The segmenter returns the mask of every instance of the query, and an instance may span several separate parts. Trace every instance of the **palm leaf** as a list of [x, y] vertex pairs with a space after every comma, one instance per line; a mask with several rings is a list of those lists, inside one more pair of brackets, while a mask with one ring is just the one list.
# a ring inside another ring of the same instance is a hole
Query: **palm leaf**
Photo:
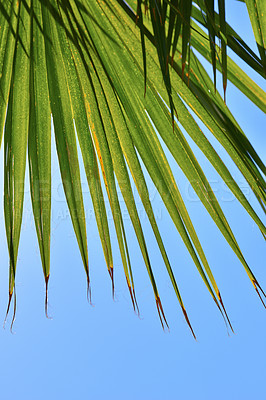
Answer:
[[[51, 164], [51, 114], [64, 190], [90, 291], [89, 267], [85, 218], [77, 145], [78, 139], [104, 254], [114, 293], [114, 266], [111, 242], [102, 185], [105, 186], [112, 214], [126, 279], [134, 309], [138, 311], [130, 254], [117, 191], [119, 186], [128, 211], [153, 289], [157, 308], [162, 325], [168, 326], [160, 298], [133, 192], [131, 177], [138, 191], [175, 293], [186, 321], [194, 334], [174, 273], [175, 267], [170, 261], [154, 215], [142, 163], [158, 191], [204, 283], [222, 315], [232, 329], [219, 289], [168, 162], [162, 143], [167, 147], [220, 231], [242, 264], [262, 301], [263, 291], [246, 261], [223, 211], [180, 126], [184, 129], [204, 154], [266, 238], [266, 227], [193, 117], [191, 109], [221, 144], [247, 181], [264, 212], [266, 199], [265, 166], [216, 89], [216, 69], [222, 72], [224, 92], [228, 78], [256, 105], [265, 111], [265, 94], [227, 54], [227, 45], [260, 75], [265, 75], [263, 13], [260, 5], [255, 16], [253, 2], [247, 2], [255, 37], [259, 46], [259, 57], [254, 54], [236, 32], [227, 24], [224, 1], [219, 1], [219, 11], [215, 12], [213, 1], [186, 2], [182, 0], [123, 1], [119, 0], [100, 1], [70, 0], [63, 1], [22, 0], [6, 2], [0, 5], [0, 129], [4, 136], [5, 166], [4, 207], [7, 239], [10, 259], [9, 297], [8, 310], [13, 296], [23, 207], [23, 195], [27, 149], [28, 154], [32, 204], [46, 287], [46, 312], [47, 308], [47, 288], [50, 272]], [[209, 77], [194, 50], [204, 56], [213, 66], [214, 81]], [[221, 48], [217, 45], [216, 38], [220, 40]]]
[[51, 114], [49, 98], [49, 89], [48, 85], [44, 38], [39, 28], [38, 23], [42, 26], [42, 14], [40, 4], [36, 4], [35, 10], [31, 9], [31, 40], [30, 95], [30, 117], [29, 124], [28, 153], [32, 204], [42, 263], [46, 284], [46, 315], [47, 313], [47, 289], [50, 272], [50, 231], [51, 209]]
[[266, 53], [265, 49], [266, 35], [265, 18], [266, 6], [264, 0], [246, 0], [246, 4], [250, 18], [254, 34], [255, 40], [256, 38], [257, 45], [264, 71], [266, 74]]

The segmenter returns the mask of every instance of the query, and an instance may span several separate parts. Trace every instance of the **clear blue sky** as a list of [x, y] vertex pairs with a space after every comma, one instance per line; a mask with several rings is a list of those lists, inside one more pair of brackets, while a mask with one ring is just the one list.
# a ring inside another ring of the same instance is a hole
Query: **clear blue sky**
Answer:
[[[153, 199], [154, 210], [192, 323], [198, 339], [194, 340], [184, 320], [167, 276], [143, 211], [141, 215], [154, 269], [170, 327], [170, 333], [163, 332], [157, 314], [151, 287], [130, 225], [127, 221], [137, 295], [142, 318], [137, 318], [132, 309], [115, 240], [114, 245], [116, 296], [112, 302], [110, 280], [106, 268], [92, 211], [92, 206], [83, 174], [85, 207], [89, 216], [87, 226], [93, 301], [93, 307], [86, 301], [86, 280], [60, 183], [57, 160], [53, 154], [53, 209], [51, 247], [51, 275], [49, 291], [49, 310], [52, 320], [46, 320], [44, 313], [44, 284], [28, 189], [25, 196], [24, 216], [17, 271], [17, 316], [14, 328], [15, 334], [11, 335], [8, 328], [0, 330], [0, 391], [2, 399], [22, 400], [63, 399], [121, 400], [199, 400], [247, 400], [264, 398], [266, 369], [266, 314], [242, 267], [200, 204], [193, 195], [186, 181], [172, 163], [179, 184], [220, 288], [236, 334], [229, 337], [223, 322], [157, 195]], [[242, 249], [260, 283], [266, 289], [265, 258], [265, 245], [261, 235], [251, 220], [227, 191], [217, 175], [197, 149], [195, 149], [213, 186]], [[264, 137], [265, 116], [229, 84], [227, 95], [227, 102], [262, 158], [266, 159], [266, 145]], [[0, 217], [0, 321], [4, 320], [8, 296], [8, 260], [2, 207]], [[229, 21], [255, 47], [243, 3], [228, 0]], [[245, 182], [233, 166], [233, 173], [256, 209], [261, 214]], [[0, 178], [2, 198], [3, 175]], [[264, 84], [253, 74], [259, 84]], [[1, 165], [4, 156], [1, 150]]]

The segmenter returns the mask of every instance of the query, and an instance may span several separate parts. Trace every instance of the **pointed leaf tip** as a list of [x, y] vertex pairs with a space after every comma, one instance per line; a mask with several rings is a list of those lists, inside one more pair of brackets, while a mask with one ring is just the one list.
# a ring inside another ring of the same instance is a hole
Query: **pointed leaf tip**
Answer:
[[[253, 279], [252, 282], [255, 289], [264, 307], [266, 308], [266, 306], [265, 302], [262, 297], [262, 294], [265, 298], [266, 297], [265, 293], [262, 288], [259, 284], [256, 279]], [[259, 291], [260, 289], [261, 293]]]
[[160, 320], [163, 330], [165, 330], [165, 325], [167, 328], [169, 332], [169, 326], [166, 319], [163, 309], [161, 301], [158, 295], [157, 294], [156, 300], [156, 304]]
[[13, 295], [13, 292], [9, 292], [9, 299], [8, 303], [5, 317], [3, 325], [3, 328], [5, 328], [6, 323], [9, 312], [12, 299]]
[[134, 287], [131, 287], [131, 285], [128, 279], [127, 278], [127, 283], [131, 299], [134, 311], [139, 317], [140, 315], [138, 304], [136, 298], [135, 291]]
[[45, 275], [45, 315], [47, 319], [53, 319], [49, 316], [48, 311], [48, 286], [50, 274], [49, 273], [46, 277]]
[[196, 336], [192, 327], [186, 311], [184, 307], [185, 306], [182, 306], [182, 310], [186, 321], [190, 329], [195, 340], [197, 341]]
[[14, 294], [14, 306], [12, 319], [10, 327], [10, 332], [13, 333], [13, 327], [16, 315], [16, 297], [15, 288], [14, 291], [10, 292], [9, 293], [9, 299], [6, 314], [3, 326], [4, 329], [5, 327], [5, 326], [9, 312], [11, 303], [13, 296], [13, 292]]
[[90, 305], [92, 305], [92, 301], [91, 288], [89, 276], [87, 274], [87, 301], [88, 301]]
[[[219, 301], [224, 312], [226, 319], [225, 321], [227, 321], [229, 325], [232, 332], [233, 333], [235, 333], [230, 320], [227, 313], [224, 305], [222, 300], [220, 292], [218, 294]], [[229, 336], [229, 331], [228, 334]]]
[[114, 280], [114, 272], [113, 267], [112, 265], [109, 269], [108, 267], [108, 271], [111, 279], [112, 285], [112, 295], [114, 301], [115, 295]]

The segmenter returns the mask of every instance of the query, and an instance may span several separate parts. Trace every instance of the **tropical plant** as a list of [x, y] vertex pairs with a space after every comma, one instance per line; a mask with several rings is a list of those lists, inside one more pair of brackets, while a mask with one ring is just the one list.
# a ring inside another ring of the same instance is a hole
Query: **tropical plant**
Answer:
[[[264, 212], [266, 199], [264, 175], [266, 171], [264, 164], [226, 105], [227, 78], [262, 111], [266, 111], [266, 94], [227, 54], [228, 47], [258, 74], [266, 78], [266, 3], [262, 0], [245, 0], [258, 48], [257, 56], [226, 21], [224, 0], [219, 0], [217, 12], [213, 0], [40, 0], [8, 0], [0, 2], [0, 130], [4, 135], [4, 210], [7, 240], [10, 259], [8, 312], [15, 289], [15, 277], [22, 217], [26, 160], [28, 156], [32, 205], [46, 286], [46, 312], [47, 308], [47, 289], [50, 272], [51, 166], [51, 115], [64, 191], [87, 277], [89, 294], [90, 284], [85, 219], [77, 147], [77, 138], [80, 147], [104, 254], [114, 290], [114, 272], [111, 243], [102, 186], [105, 186], [112, 214], [126, 279], [134, 309], [138, 311], [128, 245], [117, 191], [119, 186], [129, 213], [153, 289], [158, 312], [163, 326], [167, 324], [161, 303], [131, 185], [132, 178], [140, 196], [184, 316], [194, 335], [157, 225], [141, 163], [144, 165], [163, 201], [210, 294], [224, 318], [231, 326], [217, 285], [164, 152], [162, 142], [167, 147], [220, 231], [242, 264], [261, 299], [265, 295], [245, 259], [216, 197], [184, 134], [188, 134], [200, 149], [266, 238], [266, 228], [197, 122], [197, 117], [221, 144], [247, 181]], [[216, 69], [222, 73], [224, 100], [216, 89]], [[208, 75], [200, 60], [203, 56], [213, 66], [213, 81]]]

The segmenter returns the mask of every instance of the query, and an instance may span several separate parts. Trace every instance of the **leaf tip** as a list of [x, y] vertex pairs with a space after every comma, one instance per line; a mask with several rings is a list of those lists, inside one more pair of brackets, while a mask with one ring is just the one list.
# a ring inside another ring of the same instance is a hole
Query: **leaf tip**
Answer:
[[158, 312], [158, 313], [163, 330], [165, 331], [165, 326], [167, 327], [168, 331], [170, 330], [164, 313], [161, 301], [159, 295], [157, 295], [156, 298], [156, 304]]
[[[226, 319], [226, 320], [228, 323], [233, 334], [234, 333], [235, 333], [232, 325], [226, 310], [222, 300], [220, 292], [218, 292], [218, 298], [220, 303], [225, 315]], [[229, 333], [228, 331], [228, 335], [230, 336]]]
[[87, 275], [87, 301], [88, 301], [90, 305], [92, 305], [92, 301], [91, 288], [89, 275]]
[[182, 310], [186, 321], [190, 329], [195, 340], [197, 341], [197, 340], [196, 336], [192, 327], [186, 311], [183, 305], [182, 306]]
[[[262, 294], [265, 298], [266, 296], [266, 295], [262, 288], [256, 279], [254, 278], [252, 281], [254, 287], [265, 309], [266, 307], [266, 306], [265, 302], [262, 297]], [[261, 293], [259, 291], [260, 289]]]
[[[6, 314], [4, 321], [3, 328], [5, 328], [6, 323], [7, 319], [10, 309], [11, 302], [13, 297], [13, 290], [9, 292], [9, 297], [7, 309]], [[14, 291], [14, 307], [12, 319], [10, 327], [10, 332], [13, 333], [13, 326], [15, 321], [16, 313], [16, 294]]]
[[134, 287], [131, 286], [130, 282], [127, 277], [127, 283], [131, 299], [134, 311], [137, 315], [139, 318], [140, 314], [139, 309], [137, 301]]
[[45, 315], [47, 319], [53, 319], [49, 316], [48, 311], [48, 286], [50, 274], [49, 274], [45, 276]]
[[113, 266], [110, 266], [110, 268], [108, 268], [108, 271], [111, 279], [112, 287], [112, 294], [113, 300], [115, 299], [115, 295], [114, 280], [114, 271]]

